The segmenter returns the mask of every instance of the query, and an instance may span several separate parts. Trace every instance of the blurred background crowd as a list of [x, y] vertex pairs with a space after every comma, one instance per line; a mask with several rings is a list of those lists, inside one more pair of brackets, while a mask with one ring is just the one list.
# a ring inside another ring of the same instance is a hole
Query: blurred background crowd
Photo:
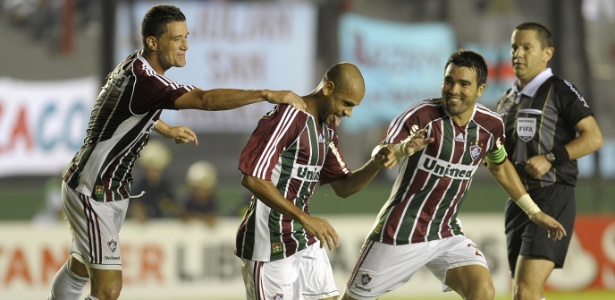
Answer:
[[[488, 60], [490, 71], [487, 90], [480, 101], [493, 108], [499, 96], [514, 80], [509, 58], [509, 34], [516, 24], [523, 21], [539, 21], [551, 28], [555, 37], [556, 51], [551, 67], [558, 74], [574, 83], [585, 95], [606, 135], [606, 145], [599, 153], [583, 159], [581, 165], [581, 192], [588, 197], [582, 201], [581, 210], [593, 212], [612, 211], [615, 206], [607, 200], [613, 196], [608, 183], [615, 181], [615, 149], [611, 128], [615, 128], [615, 121], [609, 116], [615, 109], [612, 99], [612, 88], [615, 78], [615, 2], [608, 0], [535, 1], [511, 0], [404, 1], [400, 0], [272, 1], [171, 1], [179, 5], [216, 4], [227, 7], [233, 4], [268, 7], [281, 3], [300, 3], [308, 11], [303, 30], [293, 29], [295, 47], [306, 51], [293, 56], [294, 48], [278, 50], [293, 63], [267, 61], [260, 66], [239, 60], [236, 65], [223, 61], [219, 53], [205, 54], [195, 41], [188, 53], [188, 65], [195, 65], [196, 69], [221, 68], [236, 69], [232, 75], [218, 73], [202, 79], [187, 68], [176, 70], [178, 81], [209, 88], [226, 86], [293, 89], [300, 94], [309, 92], [303, 88], [313, 85], [324, 66], [349, 58], [348, 51], [360, 51], [361, 42], [380, 43], [382, 47], [369, 50], [376, 53], [359, 63], [367, 77], [368, 95], [353, 121], [342, 125], [341, 142], [350, 165], [358, 166], [382, 136], [388, 121], [386, 117], [363, 123], [381, 110], [398, 110], [422, 98], [438, 96], [439, 81], [430, 82], [434, 88], [420, 93], [402, 92], [396, 95], [382, 95], [388, 91], [368, 93], [380, 86], [411, 85], [415, 78], [426, 73], [424, 64], [431, 65], [430, 56], [420, 52], [424, 45], [439, 41], [431, 35], [410, 35], [404, 41], [404, 32], [369, 41], [350, 36], [353, 30], [377, 30], [379, 26], [401, 27], [443, 25], [450, 34], [441, 49], [471, 48], [483, 54]], [[0, 59], [0, 78], [40, 82], [92, 78], [98, 87], [107, 72], [127, 53], [141, 47], [135, 39], [143, 8], [162, 1], [30, 0], [2, 0], [0, 8], [0, 34], [3, 38]], [[178, 123], [191, 120], [203, 142], [199, 147], [169, 145], [162, 141], [152, 141], [156, 159], [147, 158], [146, 151], [135, 176], [135, 186], [146, 192], [142, 200], [135, 201], [130, 216], [140, 220], [165, 217], [188, 217], [193, 208], [233, 216], [246, 200], [237, 168], [237, 158], [256, 119], [267, 107], [251, 110], [238, 117], [234, 115], [219, 117], [206, 113], [167, 117]], [[0, 219], [32, 219], [42, 207], [57, 208], [51, 195], [56, 191], [58, 176], [65, 162], [56, 162], [59, 167], [44, 171], [5, 170], [0, 177], [0, 200], [11, 208], [0, 213]], [[226, 8], [210, 8], [208, 13], [187, 17], [193, 22], [192, 34], [199, 43], [237, 47], [221, 36], [242, 26], [241, 21], [224, 20], [242, 17], [242, 12], [231, 12]], [[4, 137], [0, 139], [0, 149], [22, 152], [27, 161], [29, 145], [17, 136], [13, 142], [8, 133], [15, 131], [8, 115], [12, 110], [0, 110], [0, 123]], [[266, 72], [286, 72], [287, 84], [279, 86], [276, 77], [260, 82], [239, 77], [251, 72], [250, 68], [269, 68]], [[477, 180], [486, 182], [474, 185], [473, 189], [492, 191], [493, 180], [479, 174]], [[349, 16], [365, 21], [371, 28], [347, 29]], [[369, 107], [370, 97], [399, 104], [390, 108]], [[197, 194], [219, 194], [209, 205], [192, 199]], [[280, 48], [280, 44], [268, 43], [265, 38], [246, 47]], [[498, 200], [498, 204], [476, 205], [478, 210], [498, 210], [504, 206]], [[200, 180], [213, 192], [192, 192]], [[354, 209], [327, 207], [327, 211], [353, 213]], [[390, 177], [384, 174], [375, 185], [390, 183]], [[211, 123], [193, 122], [198, 118], [211, 119]], [[365, 208], [365, 213], [374, 213], [376, 205]], [[438, 76], [441, 71], [438, 67], [430, 67]], [[379, 80], [370, 85], [370, 76]], [[385, 69], [378, 71], [371, 75], [372, 68]], [[432, 66], [440, 66], [443, 62], [435, 61]], [[205, 28], [213, 32], [200, 33]], [[76, 137], [84, 131], [74, 131]], [[361, 53], [355, 54], [361, 60]]]

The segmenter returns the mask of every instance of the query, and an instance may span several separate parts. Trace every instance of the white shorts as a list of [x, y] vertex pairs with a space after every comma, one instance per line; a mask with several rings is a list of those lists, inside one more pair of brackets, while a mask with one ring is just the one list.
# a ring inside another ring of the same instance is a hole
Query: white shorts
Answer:
[[118, 270], [122, 269], [119, 233], [124, 221], [129, 202], [128, 200], [115, 201], [111, 202], [100, 202], [92, 200], [87, 196], [71, 189], [64, 182], [62, 185], [62, 200], [67, 219], [69, 222], [73, 238], [73, 242], [70, 251], [71, 255], [83, 263], [95, 269]]
[[242, 259], [242, 270], [246, 291], [246, 299], [250, 300], [315, 299], [338, 296], [339, 292], [335, 284], [332, 269], [325, 250], [320, 248], [320, 243], [318, 242], [287, 258], [281, 260], [266, 262], [254, 261]]
[[477, 249], [474, 243], [466, 237], [460, 235], [438, 240], [414, 244], [398, 245], [390, 245], [367, 240], [362, 249], [357, 263], [347, 284], [346, 293], [356, 299], [376, 299], [385, 293], [394, 290], [407, 282], [420, 268], [424, 266], [441, 281], [444, 292], [452, 290], [445, 283], [446, 272], [450, 269], [470, 265], [481, 265], [487, 268], [487, 262], [481, 251]]

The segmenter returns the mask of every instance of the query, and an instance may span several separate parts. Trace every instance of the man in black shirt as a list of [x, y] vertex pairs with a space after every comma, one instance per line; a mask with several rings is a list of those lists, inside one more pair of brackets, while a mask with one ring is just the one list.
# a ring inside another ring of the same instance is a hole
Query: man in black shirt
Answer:
[[[574, 188], [577, 180], [578, 168], [576, 159], [596, 151], [603, 145], [602, 134], [585, 99], [571, 83], [554, 75], [548, 65], [554, 52], [551, 34], [545, 26], [537, 23], [523, 23], [516, 27], [511, 36], [511, 58], [517, 80], [512, 87], [504, 93], [498, 104], [498, 111], [504, 120], [506, 137], [505, 148], [530, 196], [545, 213], [557, 219], [565, 228], [567, 232], [572, 233], [576, 213]], [[513, 283], [514, 299], [541, 299], [545, 283], [554, 267], [562, 269], [572, 234], [559, 241], [549, 240], [547, 231], [530, 221], [526, 214], [510, 199], [506, 208], [506, 230], [509, 262]]]

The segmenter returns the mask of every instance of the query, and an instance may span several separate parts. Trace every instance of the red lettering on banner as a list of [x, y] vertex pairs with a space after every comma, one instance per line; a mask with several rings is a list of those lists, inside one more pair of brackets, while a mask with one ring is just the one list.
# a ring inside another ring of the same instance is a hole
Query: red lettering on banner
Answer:
[[12, 150], [20, 139], [24, 139], [26, 149], [31, 149], [35, 146], [27, 124], [27, 111], [26, 107], [20, 107], [18, 111], [18, 115], [16, 121], [12, 130], [9, 137], [9, 142], [6, 148], [0, 150]]
[[125, 286], [140, 283], [144, 283], [150, 280], [160, 283], [164, 281], [163, 273], [162, 269], [164, 264], [165, 258], [164, 250], [159, 245], [151, 244], [137, 245], [138, 249], [131, 245], [123, 244], [121, 248], [122, 256], [123, 281]]
[[152, 277], [158, 282], [163, 282], [162, 272], [161, 270], [164, 260], [164, 253], [159, 245], [145, 245], [141, 251], [140, 281], [146, 282], [148, 277]]
[[4, 285], [9, 285], [15, 280], [21, 279], [22, 280], [30, 285], [33, 283], [32, 277], [30, 273], [26, 258], [22, 249], [18, 248], [12, 253], [12, 255], [8, 261], [9, 263], [4, 281]]

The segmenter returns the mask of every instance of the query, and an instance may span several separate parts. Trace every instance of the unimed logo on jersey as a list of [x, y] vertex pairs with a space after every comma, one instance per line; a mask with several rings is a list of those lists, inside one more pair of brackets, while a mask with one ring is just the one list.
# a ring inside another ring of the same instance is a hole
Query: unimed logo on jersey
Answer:
[[312, 182], [316, 182], [318, 181], [320, 176], [320, 172], [322, 168], [321, 166], [298, 165], [294, 165], [292, 172], [292, 177], [295, 178], [305, 181]]
[[447, 161], [440, 160], [427, 155], [423, 155], [419, 162], [418, 168], [431, 174], [436, 175], [440, 177], [449, 177], [455, 179], [470, 179], [476, 169], [476, 166], [469, 166], [457, 164], [452, 164]]

